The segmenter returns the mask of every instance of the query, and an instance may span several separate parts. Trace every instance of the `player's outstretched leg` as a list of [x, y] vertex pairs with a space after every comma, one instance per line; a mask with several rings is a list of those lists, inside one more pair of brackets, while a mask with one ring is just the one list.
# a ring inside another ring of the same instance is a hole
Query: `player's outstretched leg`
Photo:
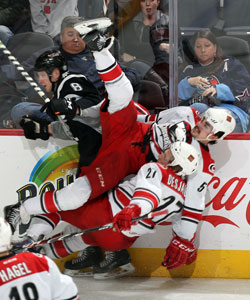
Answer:
[[135, 269], [131, 262], [130, 256], [127, 250], [123, 249], [124, 250], [116, 251], [107, 251], [105, 252], [106, 256], [104, 260], [99, 263], [98, 265], [93, 267], [94, 279], [103, 279], [116, 278], [124, 276], [133, 273]]
[[89, 246], [79, 253], [77, 257], [72, 260], [65, 263], [65, 270], [64, 274], [66, 274], [70, 276], [77, 276], [77, 277], [93, 275], [92, 268], [93, 266], [97, 265], [102, 261], [103, 257], [103, 255], [100, 247], [96, 246]]

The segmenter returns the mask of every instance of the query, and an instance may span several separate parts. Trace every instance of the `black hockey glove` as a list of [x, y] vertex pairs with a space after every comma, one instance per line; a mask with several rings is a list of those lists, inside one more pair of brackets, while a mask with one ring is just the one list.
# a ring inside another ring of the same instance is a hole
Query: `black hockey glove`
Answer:
[[39, 138], [43, 140], [48, 140], [49, 138], [48, 126], [50, 123], [50, 122], [44, 119], [39, 118], [27, 115], [25, 117], [24, 115], [22, 119], [20, 122], [20, 126], [23, 128], [24, 132], [26, 138], [29, 139], [35, 140]]
[[75, 116], [77, 111], [77, 107], [76, 102], [72, 99], [61, 98], [57, 99], [58, 98], [54, 98], [44, 106], [43, 111], [45, 111], [52, 119], [56, 120], [56, 116], [59, 115], [65, 115], [65, 118], [68, 120], [72, 120]]
[[191, 131], [191, 127], [189, 123], [185, 121], [181, 121], [181, 122], [171, 125], [168, 127], [168, 131], [170, 138], [172, 142], [180, 141], [184, 142], [191, 143], [192, 139]]

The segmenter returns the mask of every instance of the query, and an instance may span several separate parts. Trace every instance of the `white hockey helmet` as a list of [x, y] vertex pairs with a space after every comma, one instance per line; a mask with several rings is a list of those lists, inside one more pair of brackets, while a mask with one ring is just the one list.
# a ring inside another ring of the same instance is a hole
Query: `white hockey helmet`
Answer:
[[9, 224], [8, 224], [6, 220], [0, 217], [0, 252], [4, 252], [10, 250], [12, 247], [11, 243], [12, 235], [11, 229]]
[[224, 109], [208, 108], [203, 115], [213, 128], [213, 130], [212, 128], [213, 133], [218, 135], [219, 139], [223, 139], [228, 134], [232, 133], [235, 128], [236, 124], [236, 122], [233, 116], [228, 113], [226, 109]]
[[200, 155], [196, 149], [191, 145], [185, 142], [175, 142], [170, 145], [170, 149], [173, 156], [174, 156], [174, 160], [170, 163], [167, 165], [172, 166], [180, 166], [181, 170], [175, 173], [178, 175], [190, 175], [197, 171], [199, 164]]

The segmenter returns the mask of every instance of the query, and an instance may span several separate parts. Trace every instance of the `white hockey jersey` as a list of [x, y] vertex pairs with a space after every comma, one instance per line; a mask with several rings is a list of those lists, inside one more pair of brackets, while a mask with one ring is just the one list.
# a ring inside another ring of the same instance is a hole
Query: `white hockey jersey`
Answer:
[[54, 262], [49, 258], [43, 255], [29, 252], [24, 252], [16, 254], [12, 254], [0, 258], [0, 291], [1, 299], [5, 300], [10, 299], [26, 300], [28, 299], [51, 300], [64, 300], [68, 299], [75, 300], [79, 300], [78, 291], [76, 286], [70, 277], [61, 273]]
[[[185, 239], [191, 240], [196, 232], [199, 222], [202, 218], [202, 214], [205, 207], [205, 195], [207, 190], [207, 186], [214, 174], [215, 170], [215, 166], [214, 161], [211, 156], [208, 147], [194, 139], [192, 139], [192, 144], [197, 149], [201, 157], [199, 164], [199, 168], [197, 172], [191, 175], [187, 176], [187, 184], [183, 211], [180, 213], [179, 220], [173, 225], [173, 229], [177, 235]], [[182, 121], [187, 121], [191, 126], [192, 129], [201, 119], [198, 112], [191, 107], [179, 106], [160, 112], [156, 118], [156, 122], [160, 124], [169, 123], [176, 123]]]
[[155, 225], [166, 221], [173, 215], [182, 210], [183, 203], [186, 184], [184, 180], [173, 172], [171, 168], [166, 168], [159, 164], [155, 163], [148, 163], [143, 165], [137, 175], [128, 180], [128, 179], [119, 184], [117, 187], [110, 191], [108, 195], [113, 214], [114, 216], [129, 204], [138, 204], [141, 208], [141, 216], [155, 210], [159, 211], [167, 209], [168, 213], [152, 218], [154, 219], [148, 219], [141, 221], [136, 225], [132, 225], [130, 231], [122, 231], [124, 235], [130, 236], [139, 236], [150, 232], [154, 232]]

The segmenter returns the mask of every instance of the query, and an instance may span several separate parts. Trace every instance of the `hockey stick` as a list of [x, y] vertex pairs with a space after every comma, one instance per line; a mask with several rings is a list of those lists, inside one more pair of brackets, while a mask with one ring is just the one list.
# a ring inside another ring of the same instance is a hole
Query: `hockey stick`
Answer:
[[[78, 232], [67, 234], [61, 236], [53, 237], [47, 239], [43, 239], [39, 241], [27, 244], [20, 246], [16, 246], [13, 248], [18, 249], [26, 249], [36, 247], [45, 244], [50, 244], [54, 242], [63, 240], [71, 237], [75, 237], [83, 235], [89, 233], [103, 230], [108, 229], [113, 227], [113, 223], [109, 223], [98, 227], [91, 228]], [[133, 222], [139, 221], [145, 219], [151, 219], [157, 216], [158, 216], [169, 213], [167, 209], [159, 211], [157, 211], [146, 214], [137, 218], [134, 218], [130, 221]]]
[[50, 100], [41, 89], [33, 79], [24, 69], [22, 66], [17, 60], [6, 47], [0, 39], [0, 49], [4, 50], [3, 51], [3, 52], [13, 64], [16, 68], [30, 85], [31, 85], [38, 94], [45, 102], [46, 103], [50, 102]]
[[[18, 61], [11, 53], [3, 43], [0, 39], [0, 49], [4, 50], [3, 51], [3, 52], [21, 74], [34, 90], [44, 101], [46, 103], [50, 102], [50, 100], [42, 90], [28, 73], [28, 72], [25, 71], [23, 67]], [[57, 115], [58, 119], [62, 125], [66, 133], [70, 139], [73, 139], [77, 141], [77, 139], [73, 138], [69, 132], [69, 131], [61, 116]]]

